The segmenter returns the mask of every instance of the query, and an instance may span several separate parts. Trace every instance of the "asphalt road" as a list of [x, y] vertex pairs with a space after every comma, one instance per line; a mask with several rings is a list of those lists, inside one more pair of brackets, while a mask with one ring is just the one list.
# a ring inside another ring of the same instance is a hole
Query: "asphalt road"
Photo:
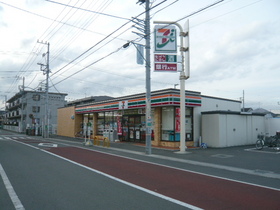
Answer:
[[[280, 177], [273, 165], [269, 168], [266, 164], [263, 168], [256, 165], [254, 152], [244, 150], [238, 155], [229, 149], [210, 154], [212, 150], [198, 150], [184, 156], [179, 159], [174, 152], [158, 150], [158, 154], [147, 157], [138, 151], [125, 152], [124, 148], [105, 149], [101, 147], [85, 148], [80, 144], [53, 140], [46, 141], [40, 138], [11, 134], [1, 130], [0, 135], [0, 163], [7, 176], [16, 195], [25, 209], [187, 209], [202, 209], [279, 209], [280, 204], [278, 200], [280, 193]], [[15, 209], [15, 202], [6, 188], [3, 176], [0, 180], [0, 209]], [[247, 168], [240, 168], [245, 164], [242, 162], [225, 165], [230, 158], [239, 158], [246, 155]], [[202, 156], [214, 156], [212, 160], [200, 161], [199, 151]], [[275, 153], [272, 156], [276, 162], [280, 155]], [[248, 163], [251, 158], [253, 164]], [[256, 172], [256, 167], [261, 169]], [[206, 163], [211, 166], [202, 165]], [[260, 153], [261, 156], [267, 153]], [[242, 171], [237, 169], [247, 169]], [[271, 158], [269, 153], [268, 160]]]
[[[185, 209], [176, 204], [152, 195], [109, 178], [101, 174], [99, 174], [77, 165], [56, 157], [40, 150], [9, 140], [0, 140], [0, 162], [8, 177], [17, 195], [25, 209], [57, 209], [61, 210], [80, 209]], [[10, 210], [15, 208], [5, 188], [2, 180], [0, 180], [1, 193], [0, 200], [0, 209]]]

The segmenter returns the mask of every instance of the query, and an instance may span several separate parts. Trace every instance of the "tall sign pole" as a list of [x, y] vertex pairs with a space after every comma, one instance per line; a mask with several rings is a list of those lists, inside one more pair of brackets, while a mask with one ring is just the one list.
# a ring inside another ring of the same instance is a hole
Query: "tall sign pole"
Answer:
[[150, 71], [151, 67], [150, 62], [150, 17], [150, 2], [151, 1], [147, 0], [145, 2], [146, 13], [145, 22], [145, 36], [146, 42], [145, 46], [146, 58], [146, 154], [150, 155], [151, 153], [151, 135], [152, 131], [151, 107], [151, 90]]
[[[182, 70], [180, 74], [179, 81], [180, 79], [180, 149], [179, 153], [185, 153], [186, 148], [186, 144], [185, 139], [186, 141], [185, 122], [185, 111], [186, 105], [185, 107], [186, 102], [185, 91], [185, 80], [189, 79], [190, 74], [189, 65], [189, 21], [187, 20], [185, 27], [185, 33], [183, 30], [182, 26], [176, 22], [164, 21], [154, 21], [155, 24], [157, 24], [176, 25], [180, 30], [180, 49], [182, 60]], [[185, 45], [184, 42], [184, 37], [186, 37], [185, 40]], [[164, 26], [161, 28], [165, 28]]]

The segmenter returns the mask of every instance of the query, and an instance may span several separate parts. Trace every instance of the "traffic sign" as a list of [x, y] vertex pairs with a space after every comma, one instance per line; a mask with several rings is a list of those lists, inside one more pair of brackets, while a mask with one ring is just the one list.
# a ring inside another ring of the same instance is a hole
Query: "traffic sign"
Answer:
[[160, 62], [175, 63], [177, 62], [177, 55], [175, 54], [169, 54], [171, 55], [163, 54], [154, 54], [154, 61], [155, 63]]
[[173, 72], [177, 72], [177, 64], [175, 63], [155, 63], [154, 67], [154, 71], [160, 71]]

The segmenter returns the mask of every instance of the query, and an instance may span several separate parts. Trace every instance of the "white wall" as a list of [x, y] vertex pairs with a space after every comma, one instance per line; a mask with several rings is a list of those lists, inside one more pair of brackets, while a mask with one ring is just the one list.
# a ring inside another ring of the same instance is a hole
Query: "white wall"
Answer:
[[3, 128], [7, 130], [16, 132], [20, 132], [20, 127], [18, 126], [4, 125]]
[[265, 119], [263, 116], [253, 115], [231, 114], [217, 113], [209, 114], [202, 114], [202, 142], [206, 143], [210, 147], [225, 147], [254, 144], [256, 142], [258, 133], [265, 132]]
[[241, 108], [241, 101], [230, 100], [218, 98], [204, 96], [203, 95], [201, 100], [202, 105], [201, 108], [201, 112], [210, 111], [216, 111], [220, 110], [227, 111], [236, 111], [240, 112]]
[[273, 136], [277, 133], [275, 132], [279, 132], [280, 130], [280, 118], [266, 118], [268, 117], [265, 118], [266, 134], [267, 132], [269, 136]]
[[193, 117], [194, 129], [193, 133], [194, 137], [194, 145], [197, 147], [200, 136], [202, 136], [202, 129], [201, 125], [202, 123], [201, 116], [201, 112], [210, 111], [222, 110], [226, 111], [230, 110], [231, 111], [236, 111], [240, 112], [241, 108], [241, 101], [237, 101], [224, 99], [211, 97], [205, 96], [201, 96], [201, 102], [202, 106], [200, 107], [195, 107], [193, 113]]

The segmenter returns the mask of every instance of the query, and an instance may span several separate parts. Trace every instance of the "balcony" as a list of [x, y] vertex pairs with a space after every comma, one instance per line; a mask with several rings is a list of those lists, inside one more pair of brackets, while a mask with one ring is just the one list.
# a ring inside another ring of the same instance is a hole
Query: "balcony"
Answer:
[[6, 106], [7, 110], [12, 110], [17, 109], [21, 106], [22, 102], [21, 104], [22, 100], [23, 99], [17, 99], [17, 100], [11, 103], [10, 103]]

